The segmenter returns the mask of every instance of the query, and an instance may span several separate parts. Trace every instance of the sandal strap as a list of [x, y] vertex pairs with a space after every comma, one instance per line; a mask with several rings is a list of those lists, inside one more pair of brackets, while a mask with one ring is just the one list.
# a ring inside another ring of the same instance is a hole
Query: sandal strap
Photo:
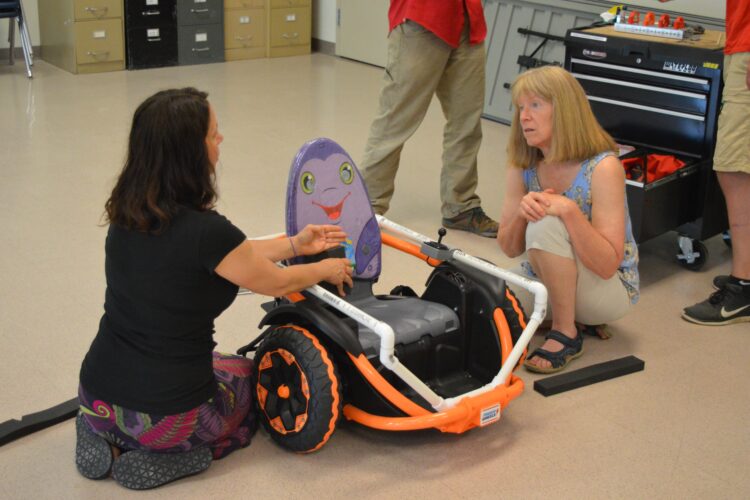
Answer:
[[569, 348], [573, 349], [576, 351], [580, 350], [580, 348], [583, 342], [582, 336], [578, 332], [576, 337], [572, 339], [564, 334], [556, 330], [550, 330], [545, 337], [546, 341], [551, 339], [563, 344], [564, 348], [562, 349]]
[[562, 366], [565, 362], [564, 352], [567, 348], [564, 348], [560, 351], [555, 352], [551, 352], [541, 348], [537, 348], [529, 355], [527, 359], [531, 359], [534, 357], [539, 357], [546, 360], [551, 363], [552, 367], [555, 368]]

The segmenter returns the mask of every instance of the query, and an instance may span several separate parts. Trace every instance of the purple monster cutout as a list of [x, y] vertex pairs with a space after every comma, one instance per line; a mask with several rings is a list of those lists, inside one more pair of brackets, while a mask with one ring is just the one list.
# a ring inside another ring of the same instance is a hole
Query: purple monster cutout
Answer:
[[350, 156], [337, 144], [329, 139], [319, 138], [306, 143], [299, 151], [290, 170], [286, 200], [287, 234], [295, 234], [307, 224], [333, 224], [344, 228], [351, 243], [347, 245], [347, 256], [355, 262], [354, 277], [373, 279], [380, 274], [381, 266], [380, 251], [381, 245], [380, 232], [371, 206], [366, 188]]

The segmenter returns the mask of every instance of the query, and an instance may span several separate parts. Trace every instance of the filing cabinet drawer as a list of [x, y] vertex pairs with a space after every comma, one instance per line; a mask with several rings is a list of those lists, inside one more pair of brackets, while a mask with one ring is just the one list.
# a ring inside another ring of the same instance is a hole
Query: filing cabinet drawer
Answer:
[[272, 9], [270, 17], [270, 43], [271, 47], [275, 47], [295, 45], [309, 45], [311, 34], [311, 22], [309, 9], [301, 8], [286, 8], [282, 9]]
[[258, 47], [265, 45], [266, 24], [265, 9], [239, 9], [225, 12], [226, 17], [225, 22], [225, 49]]
[[75, 20], [92, 20], [108, 18], [122, 18], [122, 0], [75, 0], [74, 6]]
[[221, 0], [178, 0], [177, 7], [177, 21], [179, 25], [215, 24], [223, 22], [223, 4]]
[[210, 25], [187, 26], [179, 28], [178, 35], [178, 45], [179, 65], [219, 62], [224, 61], [224, 40], [222, 24], [212, 24]]
[[140, 28], [127, 29], [127, 68], [132, 69], [141, 69], [176, 65], [178, 61], [177, 38], [177, 29], [175, 25], [165, 25]]
[[271, 8], [299, 7], [300, 6], [311, 6], [311, 0], [271, 0]]
[[225, 10], [228, 9], [253, 8], [260, 8], [265, 6], [265, 0], [224, 0], [224, 6]]
[[124, 59], [124, 49], [121, 19], [107, 19], [96, 21], [81, 22], [75, 24], [76, 63], [81, 64], [121, 61]]
[[175, 0], [126, 0], [126, 29], [162, 26], [176, 23], [176, 5]]

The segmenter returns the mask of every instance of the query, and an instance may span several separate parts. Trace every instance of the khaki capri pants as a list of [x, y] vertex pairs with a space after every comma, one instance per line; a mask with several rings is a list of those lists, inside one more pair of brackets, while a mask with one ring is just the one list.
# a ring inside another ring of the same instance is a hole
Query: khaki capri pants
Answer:
[[[616, 320], [624, 316], [631, 309], [631, 301], [624, 284], [617, 273], [612, 277], [605, 280], [587, 268], [576, 258], [567, 229], [561, 219], [555, 216], [547, 216], [539, 221], [528, 223], [526, 233], [526, 250], [535, 249], [547, 252], [576, 261], [577, 271], [575, 310], [575, 321], [588, 325], [599, 325]], [[528, 291], [509, 285], [522, 304], [526, 313], [530, 315], [533, 310], [533, 297]], [[512, 271], [540, 282], [537, 276], [529, 276], [527, 271], [520, 266]], [[551, 319], [551, 309], [548, 303], [547, 319]]]

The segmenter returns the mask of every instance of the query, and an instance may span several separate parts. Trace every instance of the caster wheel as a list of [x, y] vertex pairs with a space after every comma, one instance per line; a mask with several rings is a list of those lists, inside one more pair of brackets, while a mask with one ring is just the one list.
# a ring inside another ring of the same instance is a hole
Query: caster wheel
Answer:
[[680, 253], [677, 254], [678, 262], [687, 269], [695, 271], [700, 270], [704, 265], [707, 260], [708, 255], [708, 251], [706, 247], [701, 241], [692, 239], [687, 237], [682, 236], [678, 238], [678, 242]]
[[279, 445], [292, 451], [303, 453], [315, 451], [324, 445], [330, 438], [342, 413], [342, 392], [337, 369], [331, 357], [315, 335], [303, 328], [291, 325], [285, 325], [274, 330], [261, 344], [255, 353], [257, 403], [259, 419], [266, 430]]

